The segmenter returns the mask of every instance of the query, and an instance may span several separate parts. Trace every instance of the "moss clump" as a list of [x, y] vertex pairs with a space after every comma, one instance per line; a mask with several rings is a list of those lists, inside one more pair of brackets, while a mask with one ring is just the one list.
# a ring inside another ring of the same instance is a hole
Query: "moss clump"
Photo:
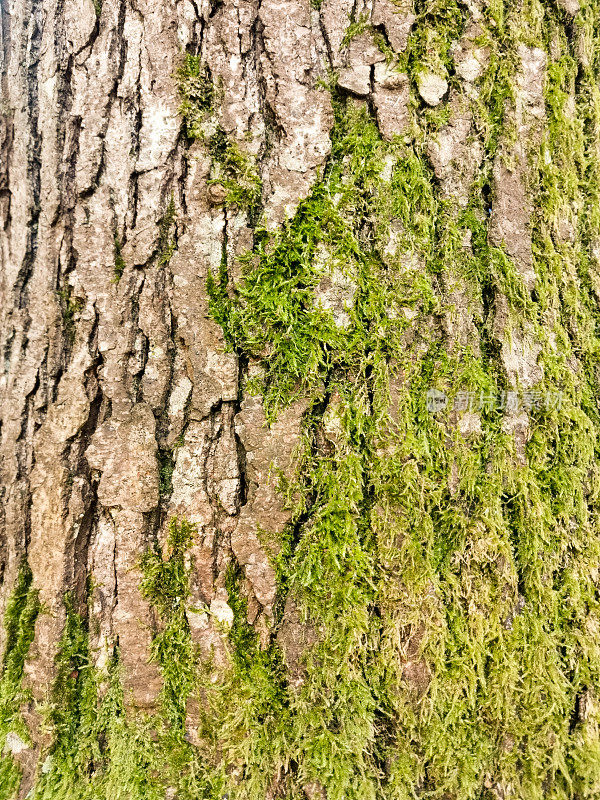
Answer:
[[58, 673], [50, 709], [50, 721], [54, 723], [55, 740], [48, 754], [42, 754], [44, 766], [31, 796], [39, 800], [105, 800], [122, 795], [135, 800], [163, 800], [168, 778], [168, 764], [165, 745], [157, 735], [154, 721], [126, 711], [120, 677], [119, 656], [116, 650], [106, 672], [101, 673], [93, 667], [84, 620], [68, 606], [68, 616], [57, 661]]
[[[223, 326], [227, 338], [239, 350], [255, 358], [262, 358], [265, 370], [262, 386], [268, 412], [289, 401], [296, 392], [318, 386], [334, 369], [357, 369], [365, 352], [380, 347], [391, 349], [408, 326], [406, 318], [388, 312], [406, 305], [426, 312], [435, 304], [428, 276], [421, 274], [403, 278], [389, 273], [376, 247], [364, 247], [359, 233], [349, 221], [375, 209], [382, 211], [370, 236], [383, 247], [390, 234], [390, 217], [403, 223], [397, 247], [408, 257], [424, 255], [430, 250], [432, 225], [429, 214], [435, 203], [431, 190], [429, 170], [402, 144], [389, 146], [397, 158], [390, 183], [396, 191], [392, 194], [380, 181], [385, 150], [376, 127], [364, 110], [351, 108], [340, 117], [333, 140], [333, 157], [325, 179], [299, 207], [295, 217], [274, 235], [257, 229], [255, 250], [245, 260], [245, 279], [236, 289], [236, 299], [231, 299], [226, 286], [226, 270], [222, 268], [219, 282], [213, 277], [209, 284], [213, 312]], [[353, 307], [348, 306], [349, 325], [339, 325], [331, 312], [315, 301], [315, 291], [332, 274], [339, 274], [354, 297]]]
[[[47, 796], [55, 779], [63, 792], [75, 791], [79, 780], [86, 774], [90, 764], [99, 763], [101, 756], [97, 725], [97, 700], [98, 678], [91, 664], [91, 657], [85, 620], [76, 610], [73, 597], [68, 593], [65, 597], [66, 619], [56, 660], [56, 676], [52, 692], [53, 700], [49, 709], [49, 718], [55, 733], [55, 740], [50, 753], [51, 769], [48, 774], [47, 781], [40, 789], [40, 796]], [[72, 788], [65, 789], [70, 783]]]
[[[490, 65], [479, 83], [485, 103], [471, 103], [485, 160], [466, 209], [439, 193], [423, 152], [430, 121], [417, 111], [419, 130], [413, 143], [382, 141], [366, 110], [337, 103], [332, 155], [323, 178], [290, 221], [275, 235], [259, 230], [240, 284], [229, 284], [226, 263], [211, 284], [212, 311], [236, 351], [259, 362], [264, 377], [250, 388], [261, 391], [271, 418], [299, 392], [312, 398], [294, 484], [286, 493], [294, 499], [292, 528], [281, 537], [280, 580], [316, 641], [303, 652], [301, 681], [282, 685], [275, 665], [267, 667], [259, 723], [234, 712], [250, 689], [240, 679], [220, 708], [231, 743], [227, 751], [243, 776], [233, 790], [244, 799], [265, 796], [265, 773], [281, 776], [281, 796], [299, 796], [305, 783], [321, 783], [330, 798], [493, 797], [510, 794], [530, 800], [594, 797], [599, 793], [600, 651], [595, 640], [600, 620], [597, 592], [600, 433], [597, 319], [597, 226], [598, 58], [583, 70], [577, 66], [573, 44], [556, 12], [532, 2], [522, 13], [495, 2], [485, 13], [482, 37], [491, 44]], [[537, 292], [529, 293], [509, 256], [488, 243], [492, 164], [515, 134], [503, 122], [512, 102], [517, 47], [536, 38], [548, 47], [547, 134], [528, 186], [539, 211], [532, 221]], [[492, 404], [477, 410], [478, 430], [462, 435], [449, 411], [431, 415], [424, 400], [432, 386], [453, 398], [466, 389], [486, 399], [511, 388], [501, 348], [525, 334], [541, 344], [542, 391], [560, 395], [562, 402], [529, 409], [529, 440], [521, 449], [506, 428], [506, 414]], [[451, 53], [444, 42], [446, 21], [459, 36], [463, 21], [446, 20], [438, 5], [417, 20], [408, 58], [413, 73], [430, 58], [451, 72]], [[468, 345], [446, 339], [440, 320], [453, 318], [447, 286], [460, 285], [475, 332]], [[327, 277], [342, 271], [355, 285], [344, 323], [316, 301]], [[244, 622], [235, 629], [238, 672], [254, 664], [255, 640]], [[499, 309], [507, 305], [508, 317], [499, 331]]]
[[436, 0], [432, 3], [418, 1], [415, 5], [417, 20], [411, 33], [406, 51], [400, 56], [403, 66], [418, 85], [419, 75], [423, 72], [432, 72], [446, 78], [451, 77], [454, 69], [451, 47], [459, 39], [464, 29], [467, 16], [464, 6], [455, 0]]
[[219, 184], [223, 186], [226, 193], [224, 201], [227, 206], [233, 206], [243, 211], [250, 212], [255, 209], [261, 198], [261, 181], [252, 158], [241, 150], [237, 144], [228, 137], [221, 127], [208, 139], [208, 150], [213, 160], [213, 167], [214, 177], [208, 182], [213, 185]]
[[0, 797], [10, 798], [17, 790], [20, 780], [20, 771], [11, 756], [4, 751], [7, 734], [12, 732], [20, 736], [24, 741], [28, 741], [28, 735], [19, 710], [27, 696], [22, 687], [23, 669], [26, 657], [34, 637], [35, 624], [40, 608], [37, 591], [32, 587], [32, 573], [26, 561], [20, 568], [16, 584], [6, 608], [4, 622], [6, 644], [0, 674], [0, 752], [4, 752], [0, 767]]
[[141, 565], [143, 576], [140, 588], [143, 595], [158, 609], [163, 625], [153, 640], [152, 657], [159, 663], [163, 677], [162, 699], [166, 716], [173, 731], [184, 732], [187, 699], [194, 684], [196, 662], [185, 610], [190, 591], [189, 584], [191, 565], [186, 559], [186, 552], [192, 542], [195, 531], [194, 527], [185, 521], [170, 521], [165, 558], [156, 550], [149, 550], [142, 556]]
[[72, 293], [73, 289], [69, 283], [65, 288], [57, 291], [57, 294], [61, 308], [64, 330], [70, 344], [74, 345], [76, 334], [76, 317], [83, 306], [83, 301], [79, 298], [73, 298]]
[[10, 719], [20, 692], [23, 668], [34, 634], [35, 623], [40, 609], [37, 590], [32, 587], [32, 574], [27, 562], [24, 562], [19, 571], [17, 582], [6, 608], [4, 621], [5, 633], [5, 646], [0, 683], [0, 725], [4, 725]]
[[225, 581], [225, 585], [228, 596], [228, 603], [234, 614], [233, 624], [229, 632], [229, 639], [232, 645], [234, 664], [241, 673], [249, 670], [254, 659], [259, 651], [258, 640], [258, 635], [247, 620], [247, 600], [240, 594], [240, 586], [242, 575], [241, 571], [233, 561], [228, 565]]
[[[192, 800], [200, 796], [213, 800], [222, 797], [217, 770], [210, 780], [198, 754], [184, 738], [185, 700], [191, 687], [192, 659], [186, 627], [180, 612], [186, 592], [186, 568], [183, 564], [183, 553], [190, 544], [192, 531], [188, 524], [173, 521], [170, 526], [168, 558], [163, 562], [159, 554], [146, 554], [142, 559], [144, 566], [143, 591], [155, 604], [165, 625], [155, 640], [154, 655], [161, 665], [165, 679], [162, 710], [148, 717], [125, 706], [118, 647], [105, 670], [99, 670], [94, 667], [85, 618], [75, 610], [73, 599], [69, 595], [65, 598], [66, 620], [56, 661], [57, 673], [47, 717], [55, 738], [49, 753], [42, 753], [43, 767], [32, 796], [38, 800], [107, 800], [121, 796], [136, 800], [164, 800], [167, 787], [175, 789], [180, 800]], [[11, 786], [18, 786], [19, 778], [17, 773]]]
[[[222, 676], [220, 684], [207, 683], [205, 687], [206, 697], [210, 709], [204, 731], [212, 740], [212, 785], [220, 787], [221, 795], [225, 794], [231, 797], [263, 797], [273, 785], [272, 765], [284, 763], [290, 755], [291, 740], [294, 734], [291, 724], [288, 689], [281, 652], [275, 642], [261, 645], [258, 636], [247, 620], [247, 603], [242, 593], [242, 573], [238, 566], [231, 563], [227, 570], [226, 583], [229, 604], [234, 613], [234, 620], [228, 637], [232, 647], [232, 668]], [[293, 791], [293, 781], [284, 778], [280, 791]]]
[[113, 282], [118, 283], [120, 280], [126, 268], [126, 264], [122, 255], [122, 246], [119, 237], [115, 235], [114, 240], [114, 259]]
[[200, 141], [205, 144], [213, 162], [212, 176], [208, 184], [217, 187], [213, 194], [215, 201], [248, 213], [254, 213], [259, 205], [261, 194], [261, 181], [253, 158], [242, 150], [211, 117], [215, 94], [207, 67], [201, 64], [199, 57], [186, 54], [184, 63], [179, 69], [177, 75], [182, 102], [179, 110], [185, 124], [187, 136], [191, 139]]
[[201, 125], [207, 114], [211, 111], [213, 100], [213, 86], [207, 66], [202, 64], [200, 58], [186, 52], [183, 62], [177, 71], [176, 76], [178, 83], [181, 100], [179, 111], [185, 123], [187, 136], [191, 139], [195, 139], [201, 136]]
[[172, 479], [175, 463], [172, 450], [159, 449], [158, 453], [159, 473], [159, 490], [160, 496], [164, 498], [169, 497], [172, 492]]

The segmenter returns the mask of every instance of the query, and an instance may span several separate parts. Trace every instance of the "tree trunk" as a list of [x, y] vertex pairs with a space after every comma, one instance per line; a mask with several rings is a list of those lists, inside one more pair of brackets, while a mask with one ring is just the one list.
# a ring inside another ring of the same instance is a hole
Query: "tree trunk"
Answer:
[[260, 0], [141, 0], [8, 0], [2, 6], [2, 107], [0, 329], [0, 653], [0, 798], [327, 798], [564, 799], [600, 797], [600, 5], [597, 0], [414, 0]]

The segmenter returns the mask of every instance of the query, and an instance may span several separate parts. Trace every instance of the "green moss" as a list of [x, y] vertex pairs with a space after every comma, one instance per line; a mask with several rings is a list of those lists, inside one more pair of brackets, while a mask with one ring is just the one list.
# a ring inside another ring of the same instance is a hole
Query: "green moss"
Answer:
[[126, 267], [126, 264], [122, 255], [122, 246], [118, 236], [115, 235], [114, 242], [114, 269], [113, 282], [118, 283], [120, 280]]
[[418, 19], [411, 32], [406, 51], [401, 58], [409, 74], [418, 84], [418, 77], [421, 72], [431, 72], [450, 78], [453, 71], [452, 43], [459, 39], [465, 27], [466, 15], [464, 7], [455, 0], [436, 0], [432, 3], [418, 2], [414, 5]]
[[56, 725], [54, 743], [49, 754], [44, 759], [44, 768], [39, 776], [32, 796], [38, 800], [106, 800], [123, 795], [132, 800], [163, 800], [169, 775], [164, 746], [152, 722], [125, 709], [117, 651], [110, 663], [106, 674], [102, 675], [92, 667], [83, 620], [70, 611], [58, 658], [59, 674], [55, 688], [51, 715]]
[[173, 452], [172, 450], [159, 449], [158, 453], [159, 471], [159, 490], [160, 496], [164, 498], [169, 497], [172, 492], [172, 478], [175, 464]]
[[57, 294], [61, 307], [63, 323], [65, 333], [71, 345], [74, 344], [76, 335], [76, 317], [83, 305], [83, 301], [79, 298], [72, 298], [72, 292], [73, 290], [70, 284], [63, 289], [58, 290]]
[[[500, 2], [487, 8], [483, 36], [494, 46], [473, 107], [485, 158], [466, 210], [438, 194], [418, 134], [414, 145], [382, 142], [366, 111], [337, 102], [332, 155], [322, 180], [282, 230], [273, 234], [259, 230], [240, 284], [231, 286], [225, 263], [211, 287], [213, 313], [237, 353], [259, 361], [264, 377], [250, 388], [261, 391], [271, 418], [300, 392], [312, 399], [294, 481], [285, 487], [294, 515], [277, 560], [280, 590], [292, 595], [316, 640], [302, 655], [302, 681], [272, 696], [277, 669], [266, 683], [260, 727], [244, 716], [238, 732], [245, 746], [231, 752], [244, 763], [239, 797], [258, 798], [264, 790], [264, 772], [287, 775], [283, 792], [293, 796], [306, 781], [321, 782], [330, 797], [491, 797], [493, 787], [526, 799], [593, 797], [599, 792], [598, 701], [588, 687], [599, 686], [600, 654], [594, 635], [600, 622], [594, 575], [598, 552], [599, 443], [598, 317], [591, 251], [597, 232], [583, 208], [596, 220], [598, 103], [591, 76], [576, 84], [573, 53], [551, 57], [547, 81], [548, 137], [542, 145], [551, 153], [529, 180], [539, 212], [532, 222], [537, 288], [531, 297], [510, 257], [489, 244], [488, 211], [494, 157], [509, 151], [515, 132], [504, 122], [513, 97], [516, 46], [545, 35], [538, 4], [529, 4], [523, 18]], [[530, 440], [520, 457], [497, 407], [480, 411], [481, 433], [463, 438], [445, 412], [433, 416], [425, 408], [425, 392], [434, 385], [452, 397], [465, 390], [489, 396], [510, 388], [500, 353], [500, 338], [525, 329], [541, 343], [542, 392], [561, 393], [562, 402], [530, 411]], [[459, 36], [464, 20], [447, 4], [420, 10], [407, 59], [410, 70], [452, 68], [447, 31]], [[466, 286], [477, 331], [476, 347], [450, 346], [433, 319], [451, 313], [439, 283]], [[350, 277], [356, 288], [344, 327], [314, 301], [325, 277], [337, 269]], [[234, 624], [238, 670], [254, 663], [257, 641], [230, 591], [240, 624]], [[219, 710], [230, 724], [247, 690], [244, 682]], [[575, 242], [559, 242], [557, 224], [566, 217], [576, 224]], [[495, 329], [495, 300], [507, 299], [506, 334]], [[565, 117], [575, 87], [582, 96], [574, 120]], [[324, 410], [337, 419], [331, 439], [321, 419]], [[419, 124], [428, 131], [433, 123], [419, 112]], [[261, 748], [266, 734], [274, 746]]]
[[[406, 327], [406, 321], [390, 318], [387, 309], [407, 304], [427, 308], [431, 300], [426, 278], [417, 286], [385, 276], [380, 255], [374, 250], [363, 249], [358, 234], [347, 221], [352, 216], [359, 219], [371, 207], [385, 207], [385, 215], [400, 216], [406, 227], [403, 237], [408, 252], [419, 245], [425, 251], [430, 241], [426, 228], [432, 195], [427, 173], [421, 163], [399, 145], [393, 185], [400, 188], [390, 209], [388, 197], [377, 189], [384, 151], [375, 126], [363, 110], [351, 108], [337, 127], [334, 142], [334, 157], [326, 178], [299, 207], [294, 219], [273, 235], [257, 230], [255, 251], [245, 259], [245, 281], [237, 287], [238, 303], [228, 296], [223, 269], [219, 283], [213, 277], [209, 285], [213, 311], [236, 348], [250, 356], [262, 358], [265, 369], [263, 386], [268, 414], [303, 389], [317, 386], [333, 369], [357, 366], [364, 350], [389, 337], [390, 344]], [[343, 273], [356, 296], [355, 310], [349, 309], [350, 328], [339, 327], [330, 312], [314, 304], [315, 290], [334, 271]], [[379, 225], [375, 235], [383, 241], [389, 232], [389, 221]], [[348, 160], [349, 172], [340, 169], [344, 158]]]
[[[220, 785], [220, 792], [232, 797], [264, 797], [272, 784], [274, 772], [291, 758], [290, 747], [294, 734], [291, 724], [285, 669], [280, 650], [275, 642], [261, 645], [258, 636], [247, 620], [247, 602], [241, 591], [242, 573], [238, 566], [230, 563], [226, 576], [228, 602], [234, 613], [234, 620], [228, 636], [232, 649], [232, 669], [222, 674], [220, 683], [207, 683], [205, 692], [210, 707], [207, 732], [213, 737], [215, 766], [212, 781], [213, 785]], [[226, 771], [218, 780], [214, 777], [228, 765]], [[292, 788], [292, 782], [286, 781], [288, 790]], [[245, 778], [240, 783], [240, 770]]]
[[52, 773], [60, 773], [64, 780], [72, 780], [75, 786], [90, 764], [100, 760], [99, 744], [95, 736], [96, 730], [97, 677], [92, 667], [85, 619], [75, 610], [74, 600], [71, 595], [65, 595], [66, 620], [59, 645], [59, 651], [56, 661], [56, 676], [53, 688], [53, 701], [48, 712], [55, 734], [55, 741], [51, 751], [52, 770], [48, 778], [48, 784], [52, 785]]
[[[169, 530], [168, 553], [164, 563], [158, 552], [143, 556], [144, 572], [142, 591], [156, 607], [164, 624], [155, 641], [153, 652], [164, 672], [163, 706], [158, 714], [147, 716], [125, 707], [118, 647], [114, 652], [105, 671], [96, 669], [89, 642], [86, 618], [76, 609], [74, 597], [65, 596], [65, 622], [56, 659], [56, 675], [49, 703], [39, 707], [53, 736], [51, 748], [40, 755], [41, 769], [31, 796], [37, 800], [106, 800], [124, 796], [132, 800], [164, 800], [167, 787], [175, 788], [179, 800], [193, 800], [198, 797], [214, 800], [223, 796], [223, 776], [217, 767], [209, 773], [199, 754], [183, 737], [185, 698], [191, 689], [192, 667], [190, 644], [182, 609], [188, 594], [188, 567], [182, 562], [194, 531], [187, 523], [172, 521]], [[4, 747], [6, 733], [11, 730], [28, 742], [27, 730], [19, 714], [19, 705], [28, 698], [21, 688], [23, 666], [33, 638], [35, 618], [39, 610], [37, 592], [31, 587], [31, 572], [25, 563], [4, 616], [7, 641], [0, 682], [0, 747]], [[20, 770], [11, 758], [5, 754], [0, 765], [0, 797], [13, 800], [20, 784]], [[194, 670], [194, 686], [203, 677]]]
[[0, 707], [2, 711], [2, 720], [5, 721], [10, 710], [20, 689], [24, 663], [30, 646], [34, 636], [34, 626], [40, 609], [37, 590], [32, 588], [32, 574], [27, 562], [24, 562], [19, 571], [17, 582], [6, 608], [4, 621], [5, 635], [5, 645], [0, 684]]
[[169, 203], [159, 223], [159, 232], [157, 244], [157, 263], [158, 267], [164, 267], [168, 264], [176, 248], [176, 240], [174, 237], [174, 229], [177, 217], [174, 198], [172, 194]]
[[225, 583], [228, 596], [228, 603], [233, 612], [234, 618], [232, 626], [229, 632], [229, 639], [232, 645], [234, 663], [240, 672], [248, 671], [259, 650], [258, 645], [258, 636], [247, 620], [247, 600], [240, 594], [241, 570], [232, 561], [227, 568]]
[[190, 591], [189, 585], [191, 565], [186, 557], [186, 552], [192, 542], [196, 530], [188, 522], [174, 519], [170, 522], [165, 557], [157, 550], [149, 550], [142, 556], [141, 563], [143, 578], [140, 586], [142, 594], [158, 609], [162, 622], [161, 628], [154, 638], [152, 648], [152, 656], [160, 666], [163, 679], [162, 697], [165, 714], [172, 731], [184, 731], [187, 699], [194, 684], [195, 667], [196, 661], [185, 611], [186, 604]]
[[201, 137], [201, 126], [206, 116], [211, 110], [213, 102], [213, 86], [207, 66], [201, 63], [200, 58], [186, 52], [183, 62], [178, 69], [176, 74], [181, 100], [179, 111], [184, 121], [187, 135], [191, 140]]
[[[222, 186], [224, 193], [223, 203], [247, 212], [253, 212], [259, 204], [261, 193], [261, 182], [253, 158], [241, 150], [237, 143], [230, 139], [222, 128], [217, 125], [215, 130], [214, 119], [210, 119], [216, 95], [207, 66], [202, 64], [199, 57], [187, 53], [184, 62], [180, 67], [177, 74], [180, 95], [182, 99], [179, 111], [184, 121], [187, 135], [190, 139], [202, 141], [206, 146], [213, 161], [213, 176], [208, 183]], [[214, 132], [209, 134], [211, 128]]]
[[180, 800], [191, 800], [199, 796], [212, 800], [218, 798], [218, 774], [215, 778], [214, 791], [197, 753], [183, 738], [183, 723], [191, 666], [185, 656], [190, 646], [176, 633], [177, 623], [183, 629], [178, 591], [186, 592], [185, 568], [182, 564], [183, 553], [190, 543], [191, 529], [187, 524], [173, 521], [170, 527], [169, 556], [163, 564], [159, 554], [145, 555], [142, 591], [156, 606], [165, 624], [155, 640], [153, 655], [159, 662], [164, 675], [163, 706], [159, 714], [147, 716], [125, 707], [118, 647], [114, 652], [105, 671], [94, 668], [85, 619], [75, 611], [72, 599], [66, 596], [66, 619], [56, 663], [57, 673], [49, 709], [49, 719], [55, 738], [49, 754], [41, 754], [45, 766], [36, 784], [33, 797], [39, 800], [106, 800], [121, 796], [136, 800], [164, 800], [167, 787], [174, 787]]
[[209, 300], [209, 312], [214, 320], [222, 327], [225, 335], [228, 346], [233, 346], [233, 342], [231, 334], [228, 327], [228, 320], [231, 309], [231, 299], [228, 293], [228, 288], [227, 254], [225, 246], [223, 248], [218, 275], [209, 274], [207, 278], [207, 292]]
[[350, 23], [346, 28], [342, 42], [342, 47], [347, 47], [352, 40], [367, 31], [373, 31], [368, 14], [363, 13], [356, 19], [350, 22]]
[[26, 699], [26, 692], [22, 689], [23, 667], [34, 635], [35, 623], [40, 609], [37, 592], [32, 586], [32, 574], [27, 562], [23, 562], [18, 575], [17, 582], [8, 602], [4, 617], [5, 647], [0, 676], [0, 752], [4, 752], [0, 768], [0, 797], [12, 798], [20, 782], [20, 771], [11, 756], [4, 751], [6, 736], [9, 732], [16, 733], [27, 743], [28, 734], [20, 713], [20, 706]]
[[222, 185], [226, 193], [224, 201], [226, 206], [234, 206], [243, 211], [252, 212], [260, 201], [262, 185], [256, 167], [252, 158], [241, 150], [237, 144], [228, 137], [221, 127], [208, 139], [208, 150], [213, 160], [213, 169], [215, 176], [208, 183], [215, 185]]

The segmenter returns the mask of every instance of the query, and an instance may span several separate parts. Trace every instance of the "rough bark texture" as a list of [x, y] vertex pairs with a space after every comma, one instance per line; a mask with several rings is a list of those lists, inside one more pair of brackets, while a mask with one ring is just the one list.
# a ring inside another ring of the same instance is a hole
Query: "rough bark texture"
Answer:
[[505, 2], [296, 0], [8, 0], [2, 6], [0, 385], [0, 653], [4, 653], [0, 683], [0, 797], [105, 798], [487, 798], [594, 798], [600, 796], [600, 513], [600, 209], [600, 8], [595, 0]]

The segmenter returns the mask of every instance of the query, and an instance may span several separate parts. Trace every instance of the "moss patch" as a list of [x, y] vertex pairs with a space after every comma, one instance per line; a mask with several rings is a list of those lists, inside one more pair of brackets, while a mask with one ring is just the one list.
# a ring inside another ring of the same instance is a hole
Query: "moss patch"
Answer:
[[186, 552], [191, 544], [195, 529], [185, 521], [179, 522], [175, 519], [170, 522], [165, 558], [156, 550], [148, 550], [141, 559], [143, 578], [140, 591], [158, 610], [163, 626], [153, 640], [152, 653], [154, 659], [159, 663], [163, 677], [162, 699], [166, 717], [172, 730], [182, 732], [184, 728], [186, 703], [194, 682], [195, 666], [196, 662], [185, 612], [186, 602], [189, 596], [189, 582], [191, 565], [186, 560]]
[[37, 592], [32, 588], [32, 574], [28, 565], [25, 561], [19, 571], [16, 585], [11, 595], [5, 612], [4, 623], [6, 642], [0, 677], [0, 750], [3, 754], [0, 767], [0, 797], [11, 797], [20, 784], [20, 771], [16, 763], [5, 750], [7, 733], [16, 733], [25, 743], [30, 739], [20, 713], [20, 706], [26, 699], [26, 693], [22, 687], [23, 667], [34, 636], [35, 621], [40, 609]]
[[[301, 618], [319, 634], [303, 656], [302, 683], [289, 685], [262, 710], [260, 726], [234, 712], [248, 689], [241, 679], [236, 698], [220, 708], [225, 719], [242, 725], [244, 749], [231, 754], [243, 776], [230, 787], [234, 797], [259, 798], [267, 785], [263, 774], [286, 776], [277, 785], [282, 797], [300, 796], [303, 784], [322, 784], [329, 798], [373, 797], [534, 798], [593, 797], [600, 789], [597, 764], [599, 655], [594, 633], [597, 629], [599, 390], [597, 363], [597, 267], [591, 256], [596, 229], [579, 209], [594, 205], [598, 120], [592, 64], [584, 72], [576, 66], [574, 46], [557, 14], [532, 3], [520, 14], [496, 2], [486, 13], [483, 36], [495, 45], [472, 109], [486, 156], [467, 208], [461, 211], [438, 192], [422, 147], [431, 122], [425, 113], [415, 142], [383, 142], [365, 108], [337, 103], [332, 155], [324, 176], [289, 224], [273, 235], [259, 230], [241, 282], [232, 288], [225, 269], [209, 283], [213, 313], [236, 351], [262, 365], [261, 379], [248, 388], [262, 393], [270, 418], [300, 392], [313, 397], [291, 497], [297, 497], [292, 528], [282, 537], [281, 586], [299, 605]], [[489, 190], [493, 160], [512, 134], [503, 127], [505, 108], [512, 102], [516, 47], [536, 41], [550, 53], [546, 91], [548, 129], [537, 176], [530, 177], [536, 209], [532, 233], [538, 286], [530, 296], [511, 260], [488, 240]], [[454, 398], [461, 390], [495, 398], [508, 388], [495, 321], [501, 297], [509, 306], [508, 337], [527, 327], [540, 342], [543, 379], [538, 389], [562, 400], [530, 410], [530, 436], [521, 462], [501, 410], [491, 404], [480, 409], [477, 433], [461, 435], [448, 411], [430, 414], [424, 399], [431, 386]], [[407, 54], [411, 65], [452, 71], [445, 13], [452, 9], [437, 5], [418, 20]], [[466, 287], [476, 333], [470, 346], [447, 341], [440, 320], [453, 312], [442, 288], [456, 278]], [[355, 286], [343, 325], [332, 309], [317, 302], [325, 277], [341, 273]], [[256, 646], [250, 633], [237, 642], [242, 667]], [[276, 667], [264, 686], [280, 685]], [[266, 730], [271, 748], [262, 748]]]
[[183, 62], [178, 69], [176, 74], [181, 100], [179, 111], [184, 121], [188, 137], [192, 139], [199, 137], [201, 124], [206, 114], [211, 111], [213, 100], [213, 86], [207, 66], [201, 63], [200, 58], [186, 52]]

